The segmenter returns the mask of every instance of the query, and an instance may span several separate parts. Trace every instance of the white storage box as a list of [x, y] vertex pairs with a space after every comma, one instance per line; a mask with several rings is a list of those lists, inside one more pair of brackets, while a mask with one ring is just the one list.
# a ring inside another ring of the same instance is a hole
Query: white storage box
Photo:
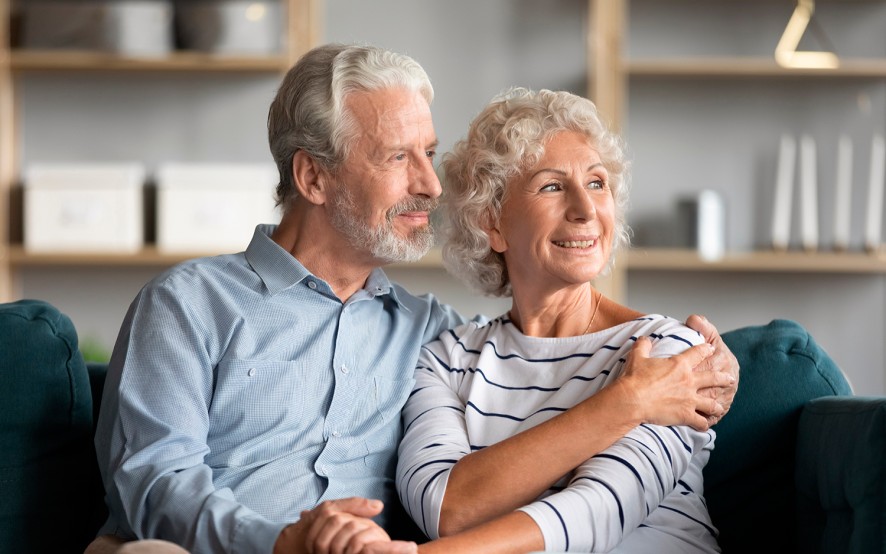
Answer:
[[159, 251], [172, 253], [233, 252], [244, 250], [251, 239], [256, 225], [262, 223], [278, 223], [281, 217], [275, 207], [274, 192], [279, 178], [274, 164], [192, 164], [174, 163], [161, 166], [157, 172], [157, 247]]
[[175, 7], [176, 27], [181, 49], [192, 50], [218, 54], [265, 55], [281, 52], [282, 26], [282, 10], [279, 0], [258, 1], [252, 0], [178, 0]]
[[94, 50], [136, 57], [155, 57], [168, 55], [172, 48], [173, 9], [170, 0], [83, 0], [73, 2], [69, 0], [30, 0], [22, 5], [23, 30], [22, 30], [24, 48], [43, 49]]
[[146, 173], [144, 166], [138, 163], [119, 164], [35, 164], [26, 170], [24, 180], [24, 247], [30, 252], [103, 252], [134, 253], [143, 247], [143, 185]]

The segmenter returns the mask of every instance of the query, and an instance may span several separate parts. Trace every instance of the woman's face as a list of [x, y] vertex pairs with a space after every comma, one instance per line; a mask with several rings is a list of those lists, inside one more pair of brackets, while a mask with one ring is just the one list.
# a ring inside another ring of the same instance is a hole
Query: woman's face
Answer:
[[489, 231], [491, 248], [504, 254], [510, 281], [515, 290], [525, 287], [559, 289], [567, 286], [586, 283], [596, 277], [605, 268], [611, 253], [615, 223], [615, 207], [607, 173], [597, 152], [583, 135], [568, 130], [554, 135], [546, 145], [544, 154], [537, 164], [508, 184], [499, 224]]

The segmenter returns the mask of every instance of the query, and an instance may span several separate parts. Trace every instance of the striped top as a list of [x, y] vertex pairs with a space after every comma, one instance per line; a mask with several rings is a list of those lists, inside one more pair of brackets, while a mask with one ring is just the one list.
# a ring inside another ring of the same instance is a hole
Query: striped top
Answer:
[[[482, 325], [472, 322], [448, 331], [422, 349], [416, 372], [416, 386], [404, 410], [405, 437], [400, 446], [397, 483], [403, 505], [429, 537], [437, 538], [440, 511], [450, 471], [461, 457], [548, 420], [594, 394], [622, 373], [626, 357], [639, 335], [653, 338], [652, 357], [671, 356], [703, 341], [703, 337], [675, 320], [661, 315], [649, 315], [612, 328], [579, 337], [545, 338], [525, 336], [505, 315]], [[713, 527], [703, 497], [702, 471], [714, 446], [715, 432], [698, 432], [686, 426], [666, 427], [642, 424], [601, 453], [588, 460], [531, 504], [520, 508], [538, 524], [544, 537], [546, 550], [597, 552], [609, 551], [618, 546], [617, 552], [719, 552]]]

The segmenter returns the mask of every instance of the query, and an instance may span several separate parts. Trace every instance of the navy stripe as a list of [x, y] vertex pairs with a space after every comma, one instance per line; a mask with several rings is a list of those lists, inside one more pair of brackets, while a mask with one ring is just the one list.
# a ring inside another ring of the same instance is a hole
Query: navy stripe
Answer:
[[472, 408], [481, 415], [488, 417], [499, 417], [509, 419], [520, 422], [522, 422], [540, 413], [549, 411], [562, 412], [567, 411], [567, 408], [550, 407], [540, 409], [524, 418], [522, 418], [508, 414], [489, 412], [485, 412], [469, 401], [466, 406]]
[[404, 433], [419, 419], [429, 413], [436, 410], [441, 409], [447, 409], [454, 410], [464, 415], [464, 410], [459, 407], [455, 406], [436, 406], [438, 407], [433, 407], [419, 414], [414, 418], [410, 421], [404, 425]]
[[568, 530], [566, 526], [565, 522], [562, 516], [559, 512], [553, 505], [546, 501], [540, 501], [548, 506], [552, 509], [559, 519], [562, 527], [565, 539], [565, 550], [569, 551], [569, 537]]
[[595, 477], [582, 476], [575, 479], [573, 483], [581, 480], [585, 480], [598, 483], [604, 487], [612, 496], [618, 508], [619, 519], [622, 532], [624, 531], [625, 525], [625, 519], [624, 510], [621, 502], [614, 489], [607, 483]]
[[421, 526], [426, 536], [430, 536], [427, 525], [425, 507], [425, 500], [428, 490], [435, 480], [441, 475], [446, 473], [451, 468], [446, 468], [435, 474], [429, 479], [422, 491], [420, 503], [422, 518]]
[[681, 436], [673, 426], [666, 427], [673, 433], [678, 440], [683, 446], [686, 451], [691, 454], [692, 452], [691, 445], [685, 442]]

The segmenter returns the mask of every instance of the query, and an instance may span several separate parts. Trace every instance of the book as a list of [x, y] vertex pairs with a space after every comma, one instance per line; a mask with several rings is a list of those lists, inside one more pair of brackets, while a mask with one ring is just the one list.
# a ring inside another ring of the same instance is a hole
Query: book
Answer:
[[794, 172], [796, 160], [796, 140], [792, 135], [784, 134], [780, 138], [772, 217], [772, 247], [778, 250], [786, 250], [789, 244], [791, 220], [791, 212], [793, 196]]
[[882, 226], [884, 187], [884, 171], [886, 164], [886, 147], [883, 136], [879, 134], [874, 134], [872, 141], [866, 224], [864, 245], [867, 250], [872, 251], [879, 249], [882, 241]]
[[838, 144], [835, 183], [834, 248], [840, 251], [848, 250], [850, 243], [852, 176], [853, 147], [851, 139], [845, 134], [839, 137]]
[[803, 248], [808, 251], [815, 251], [818, 247], [818, 213], [816, 145], [814, 139], [808, 135], [802, 135], [800, 144], [800, 241]]

